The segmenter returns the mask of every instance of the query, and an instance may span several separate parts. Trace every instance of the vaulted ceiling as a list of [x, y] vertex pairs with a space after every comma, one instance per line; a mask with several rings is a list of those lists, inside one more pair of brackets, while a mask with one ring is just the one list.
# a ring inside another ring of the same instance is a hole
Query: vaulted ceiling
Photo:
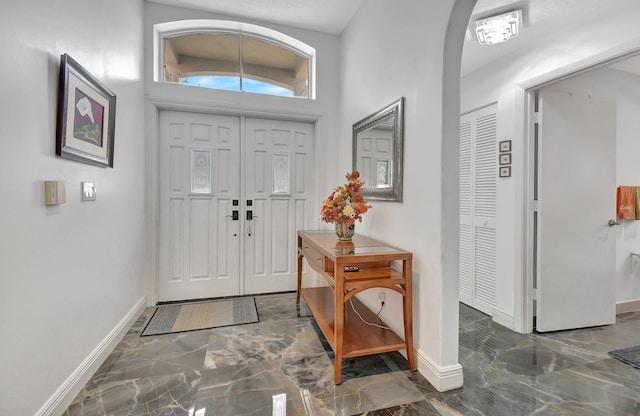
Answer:
[[[590, 47], [586, 33], [591, 33], [603, 39], [619, 31], [637, 30], [636, 25], [626, 26], [621, 22], [623, 15], [626, 19], [635, 14], [635, 23], [640, 17], [640, 9], [637, 0], [609, 0], [605, 1], [591, 0], [478, 0], [472, 14], [464, 45], [461, 74], [464, 76], [492, 62], [496, 62], [502, 59], [514, 60], [528, 52], [551, 46], [556, 53], [574, 53], [578, 56], [589, 53]], [[517, 37], [507, 42], [494, 45], [480, 45], [473, 34], [474, 20], [518, 9], [523, 10], [523, 27]], [[640, 66], [637, 58], [618, 67], [640, 75]]]
[[[616, 17], [630, 12], [623, 6], [633, 4], [630, 0], [478, 0], [470, 21], [490, 15], [522, 8], [524, 26], [517, 38], [501, 44], [488, 46], [478, 44], [472, 30], [468, 31], [465, 41], [461, 72], [463, 76], [500, 59], [516, 59], [522, 51], [535, 49], [540, 43], [560, 42], [565, 35], [577, 30], [588, 30], [592, 28], [603, 31], [638, 30], [633, 27], [618, 27]], [[223, 14], [228, 16], [268, 22], [338, 35], [344, 30], [364, 0], [171, 0], [146, 0], [153, 2]], [[617, 64], [620, 69], [640, 74], [640, 59], [635, 59], [628, 62]], [[637, 7], [631, 13], [637, 13], [640, 21], [640, 14]]]
[[332, 34], [341, 34], [364, 0], [146, 0], [152, 2], [206, 11], [255, 20], [267, 22]]

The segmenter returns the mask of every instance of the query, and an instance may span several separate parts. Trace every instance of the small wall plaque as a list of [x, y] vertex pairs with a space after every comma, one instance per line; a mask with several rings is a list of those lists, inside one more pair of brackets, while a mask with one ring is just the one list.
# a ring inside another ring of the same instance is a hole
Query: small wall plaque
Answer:
[[499, 155], [499, 164], [502, 165], [510, 165], [511, 163], [511, 153], [503, 153]]
[[511, 150], [511, 140], [505, 140], [499, 142], [499, 152], [510, 152]]

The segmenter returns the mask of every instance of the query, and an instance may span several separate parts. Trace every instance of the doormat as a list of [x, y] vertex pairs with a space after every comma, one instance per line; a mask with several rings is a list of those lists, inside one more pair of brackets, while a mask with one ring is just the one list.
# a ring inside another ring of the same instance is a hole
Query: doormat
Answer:
[[608, 354], [617, 359], [625, 363], [633, 366], [640, 369], [640, 346], [633, 347], [611, 351]]
[[255, 323], [259, 322], [258, 314], [254, 297], [245, 297], [192, 303], [172, 304], [158, 306], [152, 317], [140, 336], [149, 336], [200, 330], [228, 326]]

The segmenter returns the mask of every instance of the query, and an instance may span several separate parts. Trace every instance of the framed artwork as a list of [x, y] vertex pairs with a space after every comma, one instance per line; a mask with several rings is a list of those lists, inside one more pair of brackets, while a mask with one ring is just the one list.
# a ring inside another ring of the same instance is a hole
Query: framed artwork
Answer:
[[511, 167], [509, 166], [504, 166], [499, 168], [499, 177], [503, 178], [507, 177], [511, 177]]
[[56, 156], [103, 167], [113, 167], [116, 96], [67, 54], [62, 54], [61, 59], [59, 81], [56, 146]]
[[499, 165], [510, 165], [511, 163], [511, 153], [505, 153], [499, 155]]
[[499, 151], [502, 152], [510, 152], [511, 150], [511, 140], [507, 140], [503, 141], [500, 141], [499, 144]]

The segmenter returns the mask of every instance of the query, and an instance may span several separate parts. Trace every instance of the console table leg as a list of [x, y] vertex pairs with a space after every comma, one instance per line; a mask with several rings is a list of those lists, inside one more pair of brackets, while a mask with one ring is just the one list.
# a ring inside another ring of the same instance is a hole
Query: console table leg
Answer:
[[405, 296], [404, 303], [404, 313], [405, 335], [405, 339], [407, 351], [407, 355], [408, 363], [409, 370], [413, 371], [417, 368], [415, 360], [415, 355], [413, 345], [412, 323], [411, 314], [411, 302], [407, 300]]
[[334, 383], [337, 385], [341, 384], [341, 376], [342, 362], [342, 358], [338, 359], [336, 353], [334, 368]]
[[296, 300], [296, 304], [300, 303], [301, 288], [302, 276], [302, 267], [303, 263], [302, 258], [303, 258], [302, 254], [298, 254], [297, 261], [297, 287]]
[[403, 271], [405, 279], [405, 296], [403, 297], [405, 336], [405, 341], [407, 350], [408, 366], [411, 371], [415, 371], [417, 367], [415, 359], [415, 354], [413, 346], [412, 315], [412, 260], [404, 260]]
[[334, 319], [335, 347], [334, 352], [335, 356], [334, 369], [334, 380], [335, 384], [341, 384], [341, 375], [343, 352], [345, 309], [344, 298], [344, 281], [341, 270], [338, 270], [336, 277], [336, 282], [334, 298]]

